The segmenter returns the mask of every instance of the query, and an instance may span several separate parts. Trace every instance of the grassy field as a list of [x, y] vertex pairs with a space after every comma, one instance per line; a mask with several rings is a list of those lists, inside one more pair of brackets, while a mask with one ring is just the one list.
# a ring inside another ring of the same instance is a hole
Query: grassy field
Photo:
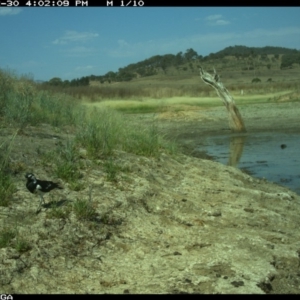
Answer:
[[[163, 74], [147, 77], [137, 78], [127, 82], [114, 82], [110, 83], [106, 82], [101, 84], [99, 81], [91, 81], [90, 86], [70, 87], [67, 88], [48, 86], [46, 88], [52, 92], [64, 93], [82, 101], [97, 102], [111, 100], [130, 100], [139, 101], [153, 99], [161, 100], [180, 97], [195, 98], [216, 97], [215, 91], [201, 80], [198, 71], [185, 74], [183, 73], [172, 75], [172, 73]], [[245, 96], [269, 94], [299, 89], [299, 85], [300, 68], [285, 70], [262, 70], [254, 72], [252, 71], [236, 71], [220, 70], [219, 73], [221, 80], [225, 86], [233, 96], [239, 96], [242, 89]], [[253, 84], [253, 79], [258, 79], [261, 81]], [[38, 88], [44, 89], [46, 87], [42, 85]]]
[[[195, 110], [224, 105], [218, 97], [215, 91], [201, 80], [199, 75], [196, 71], [190, 74], [165, 75], [161, 74], [149, 77], [139, 78], [129, 82], [109, 83], [101, 84], [93, 81], [89, 91], [84, 92], [83, 90], [80, 98], [85, 106], [108, 107], [126, 113], [150, 113], [170, 111]], [[277, 69], [273, 70], [247, 71], [228, 71], [220, 72], [222, 82], [232, 96], [238, 105], [257, 103], [275, 102], [280, 101], [285, 97], [285, 101], [295, 101], [299, 100], [300, 88], [299, 79], [300, 69], [283, 70]], [[257, 83], [252, 83], [253, 78], [259, 78], [261, 81]]]
[[[169, 111], [198, 110], [211, 108], [209, 107], [223, 106], [223, 103], [218, 96], [213, 97], [176, 97], [157, 99], [129, 100], [116, 99], [112, 100], [104, 100], [97, 102], [82, 101], [82, 104], [87, 107], [110, 108], [125, 113], [155, 113]], [[283, 91], [275, 92], [272, 93], [243, 95], [231, 93], [238, 106], [248, 104], [252, 104], [276, 102], [285, 97], [290, 101], [295, 101], [299, 99], [292, 90], [287, 90]]]

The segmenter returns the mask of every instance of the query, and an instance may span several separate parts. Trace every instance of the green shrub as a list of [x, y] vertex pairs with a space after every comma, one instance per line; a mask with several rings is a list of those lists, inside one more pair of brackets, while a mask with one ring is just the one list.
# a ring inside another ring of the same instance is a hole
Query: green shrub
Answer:
[[261, 82], [261, 79], [260, 79], [256, 77], [257, 78], [253, 78], [252, 81], [252, 83], [256, 83]]

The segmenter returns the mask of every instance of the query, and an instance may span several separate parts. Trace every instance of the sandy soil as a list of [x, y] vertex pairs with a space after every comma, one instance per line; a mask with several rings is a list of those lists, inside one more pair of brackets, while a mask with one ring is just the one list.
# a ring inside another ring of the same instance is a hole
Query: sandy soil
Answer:
[[[108, 181], [101, 160], [93, 162], [82, 156], [81, 163], [87, 167], [82, 170], [82, 182], [85, 188], [80, 191], [73, 191], [68, 184], [60, 180], [63, 189], [45, 197], [47, 203], [39, 214], [35, 214], [38, 198], [28, 192], [25, 187], [24, 172], [33, 169], [40, 179], [51, 179], [51, 167], [40, 163], [39, 154], [43, 151], [53, 149], [66, 141], [67, 134], [53, 133], [53, 129], [44, 124], [40, 129], [29, 127], [16, 137], [10, 163], [15, 166], [15, 180], [17, 188], [10, 206], [1, 208], [0, 223], [2, 227], [17, 226], [20, 235], [30, 243], [31, 248], [23, 253], [18, 252], [12, 243], [7, 247], [0, 249], [0, 288], [5, 293], [300, 293], [300, 235], [299, 230], [300, 196], [287, 189], [265, 181], [253, 178], [237, 169], [208, 160], [181, 154], [171, 157], [163, 153], [157, 158], [148, 158], [117, 151], [113, 161], [124, 168], [119, 173], [115, 182]], [[202, 135], [228, 133], [226, 116], [224, 107], [169, 116], [163, 114], [155, 116], [165, 134], [182, 142], [186, 154], [192, 154], [195, 141], [198, 143]], [[245, 121], [248, 132], [259, 130], [267, 131], [281, 130], [290, 131], [299, 130], [299, 113], [300, 103], [286, 103], [280, 104], [251, 106], [240, 109]], [[98, 215], [93, 219], [84, 221], [77, 219], [72, 208], [76, 199], [90, 199]], [[150, 122], [154, 116], [130, 116], [138, 122]], [[55, 217], [54, 209], [66, 210], [65, 216]], [[1, 129], [1, 139], [9, 134], [9, 129]]]

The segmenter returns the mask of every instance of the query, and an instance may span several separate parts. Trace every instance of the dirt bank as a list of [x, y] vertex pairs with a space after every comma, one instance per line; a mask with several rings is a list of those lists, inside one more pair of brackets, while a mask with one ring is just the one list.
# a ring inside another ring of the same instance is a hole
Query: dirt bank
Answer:
[[[15, 141], [16, 146], [11, 158], [15, 163], [24, 164], [24, 172], [16, 172], [15, 181], [18, 188], [9, 207], [1, 208], [0, 221], [1, 226], [17, 226], [20, 234], [30, 242], [31, 249], [21, 254], [12, 245], [0, 249], [1, 270], [0, 275], [1, 291], [5, 293], [300, 293], [300, 235], [299, 230], [300, 196], [282, 187], [254, 178], [236, 169], [215, 162], [185, 155], [169, 156], [163, 153], [157, 158], [147, 158], [121, 152], [115, 152], [114, 161], [125, 169], [118, 174], [116, 182], [108, 181], [101, 160], [94, 164], [84, 157], [81, 162], [90, 168], [82, 170], [84, 189], [77, 192], [70, 189], [68, 184], [61, 182], [65, 189], [45, 198], [48, 203], [39, 214], [35, 214], [38, 200], [25, 189], [24, 175], [25, 169], [34, 169], [40, 178], [49, 178], [47, 171], [32, 153], [41, 148], [54, 149], [58, 141], [65, 142], [67, 136], [58, 133], [53, 136], [51, 128], [45, 126], [41, 129], [27, 128]], [[194, 113], [202, 116], [203, 122], [198, 123], [198, 117], [194, 119], [156, 116], [166, 134], [186, 143], [184, 147], [187, 153], [192, 147], [193, 139], [201, 140], [201, 135], [227, 131], [227, 119], [222, 107]], [[241, 109], [248, 130], [282, 130], [286, 123], [286, 130], [295, 130], [299, 126], [295, 107], [299, 110], [299, 103], [288, 105], [274, 104], [272, 117], [269, 106], [247, 107]], [[75, 199], [90, 199], [97, 214], [94, 219], [87, 221], [78, 220], [72, 209]], [[62, 215], [52, 214], [53, 210], [61, 206], [68, 214]], [[278, 121], [278, 113], [282, 114], [282, 121]]]

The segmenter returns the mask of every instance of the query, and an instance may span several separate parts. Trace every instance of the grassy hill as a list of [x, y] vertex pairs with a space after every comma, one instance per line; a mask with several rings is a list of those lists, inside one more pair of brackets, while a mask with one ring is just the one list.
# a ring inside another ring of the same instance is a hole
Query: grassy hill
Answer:
[[[198, 68], [200, 64], [210, 72], [214, 66], [220, 72], [238, 72], [235, 74], [256, 76], [264, 73], [273, 74], [274, 71], [299, 68], [300, 62], [300, 50], [278, 47], [270, 47], [272, 46], [260, 47], [232, 46], [215, 53], [211, 53], [207, 56], [199, 55], [194, 49], [187, 49], [184, 54], [182, 51], [176, 54], [156, 55], [144, 60], [119, 69], [118, 72], [109, 72], [103, 75], [92, 75], [76, 79], [63, 81], [56, 77], [51, 79], [47, 84], [54, 86], [61, 86], [65, 87], [72, 86], [82, 86], [121, 82], [129, 82], [143, 78], [146, 82], [150, 80], [159, 78], [159, 80], [164, 79], [176, 80], [189, 79], [198, 74]], [[247, 72], [241, 74], [241, 71]]]
[[63, 81], [59, 78], [54, 78], [47, 82], [40, 85], [40, 89], [49, 89], [53, 91], [67, 93], [81, 100], [94, 101], [100, 101], [114, 99], [132, 99], [137, 100], [150, 99], [160, 99], [174, 97], [205, 97], [214, 96], [215, 92], [201, 81], [198, 68], [200, 64], [206, 71], [211, 72], [215, 68], [227, 88], [234, 93], [238, 93], [242, 90], [248, 94], [262, 94], [299, 89], [298, 84], [300, 72], [300, 50], [269, 46], [260, 48], [241, 46], [235, 46], [226, 48], [216, 53], [212, 53], [205, 57], [200, 55], [192, 49], [187, 49], [185, 53], [181, 52], [176, 54], [156, 55], [145, 60], [120, 68], [118, 72], [109, 72], [104, 75], [92, 75], [69, 81]]

